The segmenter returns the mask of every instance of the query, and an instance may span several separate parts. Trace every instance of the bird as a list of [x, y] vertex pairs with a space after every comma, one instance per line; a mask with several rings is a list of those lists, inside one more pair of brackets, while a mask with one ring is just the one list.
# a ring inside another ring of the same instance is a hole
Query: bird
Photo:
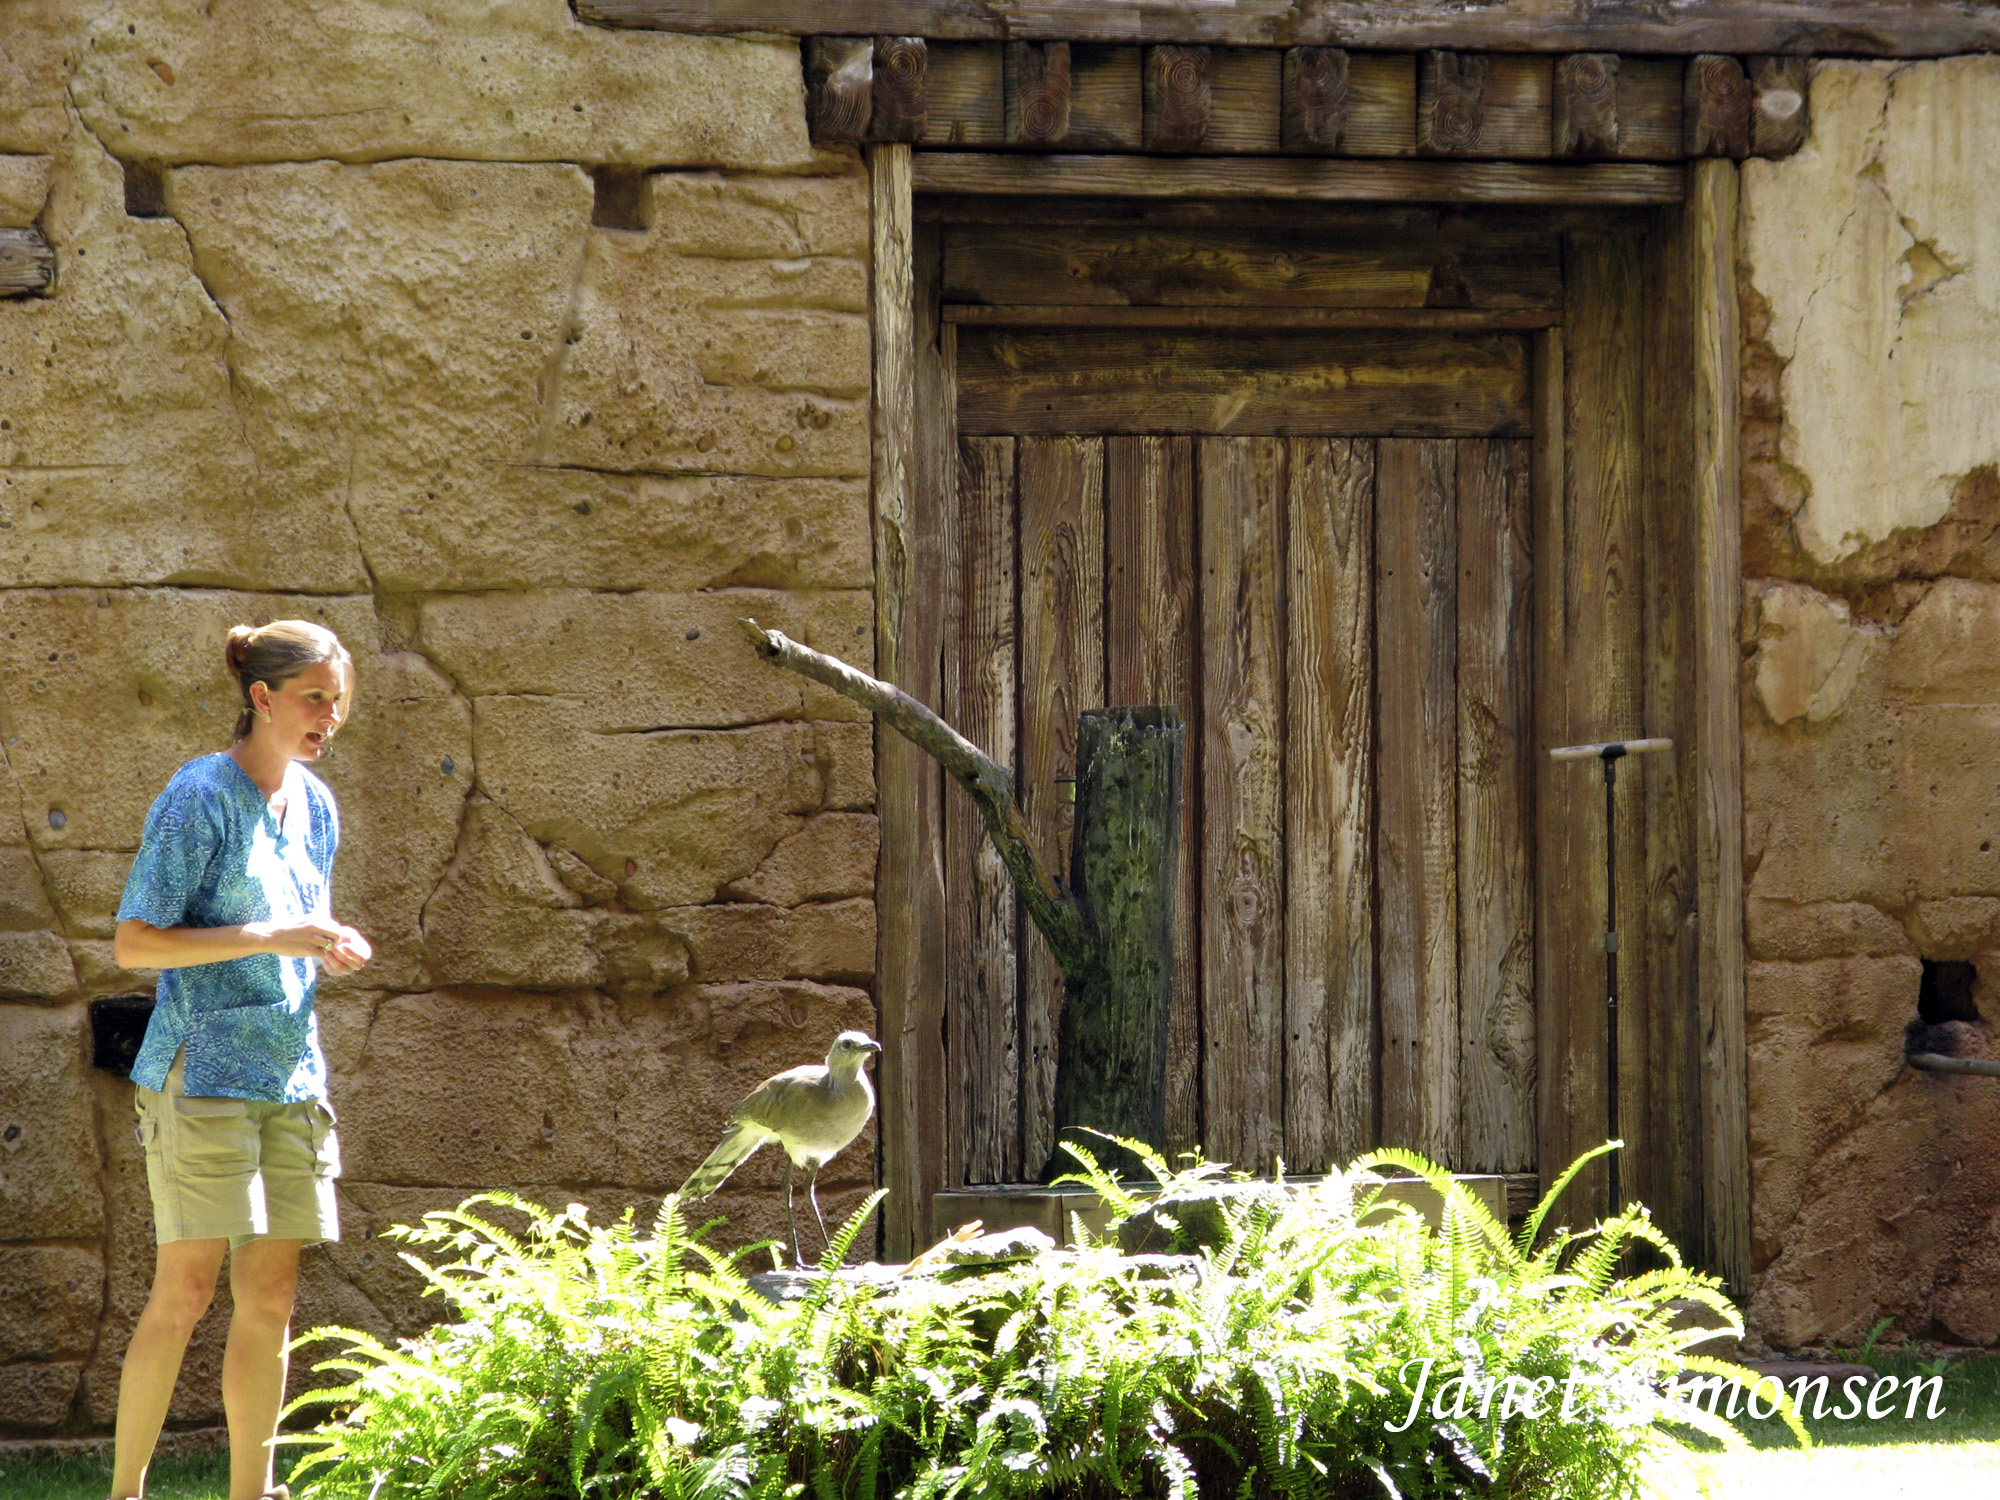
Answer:
[[846, 1030], [834, 1039], [824, 1065], [807, 1064], [781, 1072], [763, 1082], [735, 1108], [721, 1141], [681, 1187], [680, 1197], [697, 1201], [714, 1193], [738, 1165], [763, 1145], [774, 1141], [786, 1152], [785, 1190], [794, 1266], [801, 1265], [794, 1202], [794, 1173], [803, 1169], [808, 1175], [808, 1195], [825, 1244], [831, 1243], [815, 1192], [818, 1171], [857, 1137], [874, 1112], [875, 1098], [865, 1067], [869, 1058], [883, 1050], [880, 1044], [860, 1031]]

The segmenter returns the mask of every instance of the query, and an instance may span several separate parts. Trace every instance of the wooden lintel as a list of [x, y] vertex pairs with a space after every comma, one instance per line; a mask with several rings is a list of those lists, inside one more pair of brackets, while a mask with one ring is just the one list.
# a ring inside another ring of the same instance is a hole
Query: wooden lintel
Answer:
[[1003, 79], [1004, 103], [1004, 140], [1011, 145], [1048, 147], [1062, 144], [1069, 135], [1071, 112], [1071, 50], [1067, 40], [1046, 43], [1014, 42], [1005, 47]]
[[53, 283], [56, 263], [54, 251], [39, 229], [29, 228], [0, 228], [0, 298], [45, 294]]
[[1688, 56], [1705, 53], [1929, 57], [2000, 49], [2000, 9], [1983, 0], [1682, 0], [1672, 5], [1577, 5], [1574, 0], [1500, 0], [1470, 8], [1458, 0], [1236, 0], [1230, 4], [1164, 4], [1157, 0], [574, 0], [582, 20], [601, 25], [699, 33], [907, 35], [939, 40], [1038, 41], [1286, 47], [1335, 45], [1357, 50], [1443, 49], [1557, 53], [1597, 51]]
[[1146, 150], [1166, 152], [1193, 152], [1201, 149], [1208, 135], [1213, 111], [1209, 78], [1210, 50], [1207, 46], [1159, 45], [1146, 48], [1143, 66], [1143, 140]]
[[814, 139], [824, 143], [855, 143], [867, 140], [873, 113], [875, 39], [867, 36], [813, 36], [805, 47], [805, 67], [808, 97], [808, 119]]
[[1791, 154], [1803, 144], [1810, 130], [1808, 59], [1788, 56], [1764, 56], [1751, 59], [1750, 151], [1758, 157], [1779, 157]]
[[1348, 54], [1342, 49], [1323, 47], [1294, 47], [1285, 51], [1281, 99], [1281, 144], [1287, 152], [1331, 153], [1339, 149], [1350, 115], [1350, 68]]
[[1458, 331], [1538, 329], [1562, 325], [1564, 313], [1558, 308], [1268, 307], [1234, 306], [1152, 306], [1049, 304], [1022, 305], [946, 304], [940, 309], [943, 322], [974, 326], [1271, 329], [1417, 329]]
[[925, 194], [1089, 194], [1113, 197], [1244, 198], [1350, 201], [1645, 205], [1678, 203], [1683, 197], [1683, 171], [1679, 166], [1617, 162], [1564, 165], [1497, 162], [1260, 158], [1095, 156], [924, 152], [915, 157], [915, 190]]
[[871, 140], [913, 142], [923, 140], [928, 126], [927, 83], [927, 44], [922, 37], [877, 36], [873, 43]]

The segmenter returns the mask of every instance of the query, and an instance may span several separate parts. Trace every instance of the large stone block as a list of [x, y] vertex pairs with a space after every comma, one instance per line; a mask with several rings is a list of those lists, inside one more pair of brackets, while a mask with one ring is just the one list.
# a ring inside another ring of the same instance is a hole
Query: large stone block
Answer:
[[102, 1257], [92, 1250], [55, 1246], [0, 1245], [0, 1363], [24, 1359], [48, 1360], [85, 1355], [91, 1351], [104, 1304], [105, 1273]]
[[60, 295], [10, 302], [0, 321], [0, 370], [7, 371], [7, 428], [0, 431], [0, 531], [6, 535], [0, 582], [18, 585], [111, 585], [158, 582], [333, 592], [368, 586], [344, 506], [345, 453], [322, 444], [304, 464], [279, 465], [253, 449], [233, 382], [236, 345], [228, 320], [204, 287], [183, 228], [170, 220], [127, 217], [120, 165], [80, 128], [65, 138], [56, 155], [44, 226], [59, 255]]
[[1796, 902], [1758, 898], [1746, 902], [1746, 937], [1749, 956], [1754, 959], [1808, 960], [1845, 957], [1883, 957], [1915, 954], [1916, 949], [1908, 933], [1896, 920], [1876, 907], [1858, 902]]
[[33, 932], [0, 932], [0, 999], [53, 999], [67, 995], [77, 987], [77, 974], [69, 949], [60, 936], [50, 931]]
[[1912, 703], [2000, 705], [2000, 585], [1957, 578], [1941, 578], [1931, 585], [1901, 623], [1888, 655], [1885, 691], [1892, 698]]
[[783, 837], [752, 873], [728, 886], [728, 894], [738, 899], [788, 906], [873, 894], [879, 843], [879, 825], [875, 815], [827, 812], [798, 820], [794, 830]]
[[5, 26], [0, 28], [0, 151], [29, 153], [50, 151], [64, 134], [67, 81], [65, 51], [79, 25], [78, 6], [71, 0], [8, 0]]
[[465, 590], [572, 588], [678, 591], [736, 586], [783, 589], [866, 588], [872, 576], [869, 498], [864, 479], [766, 479], [716, 474], [661, 476], [518, 464], [423, 469], [386, 450], [356, 476], [351, 509], [379, 587], [413, 594], [446, 585]]
[[472, 7], [450, 0], [227, 0], [193, 9], [165, 0], [116, 0], [97, 14], [77, 50], [71, 95], [94, 129], [145, 157], [167, 161], [264, 162], [432, 157], [506, 161], [562, 160], [756, 169], [804, 166], [811, 161], [797, 48], [794, 42], [612, 31], [580, 24], [561, 0], [527, 0]]
[[1962, 476], [2000, 460], [2000, 413], [1985, 396], [2000, 380], [2000, 248], [1992, 241], [1990, 162], [2000, 146], [2000, 58], [1964, 57], [1914, 63], [1827, 61], [1815, 66], [1811, 86], [1812, 138], [1786, 159], [1743, 164], [1743, 258], [1748, 282], [1770, 307], [1769, 344], [1783, 364], [1781, 458], [1803, 478], [1806, 492], [1791, 523], [1801, 546], [1817, 564], [1833, 564], [1902, 530], [1930, 526], [1944, 515]]
[[92, 1097], [87, 1071], [89, 1040], [86, 1012], [79, 1005], [56, 1010], [20, 1005], [0, 1005], [0, 1240], [92, 1238], [102, 1232], [105, 1212]]
[[809, 257], [845, 257], [865, 261], [870, 253], [869, 199], [865, 174], [851, 171], [839, 176], [795, 177], [726, 176], [715, 173], [655, 173], [648, 178], [647, 229], [662, 247], [682, 255], [710, 258], [792, 260]]
[[499, 697], [476, 699], [475, 728], [481, 787], [539, 842], [568, 848], [601, 872], [622, 870], [621, 896], [635, 910], [712, 901], [722, 887], [754, 870], [791, 828], [790, 818], [819, 808], [824, 785], [814, 732], [824, 726], [792, 721], [718, 730], [604, 731], [595, 705], [559, 699]]
[[818, 723], [813, 725], [813, 745], [809, 759], [821, 783], [821, 804], [826, 811], [866, 811], [875, 807], [874, 755], [875, 751], [873, 723]]
[[56, 1428], [68, 1415], [84, 1368], [80, 1362], [26, 1363], [0, 1366], [0, 1426], [31, 1432]]
[[18, 228], [34, 225], [46, 201], [52, 160], [49, 156], [0, 155], [0, 227]]
[[347, 1170], [353, 1180], [390, 1185], [474, 1188], [589, 1183], [662, 1191], [679, 1183], [712, 1145], [731, 1109], [764, 1078], [783, 1068], [821, 1059], [838, 1030], [873, 1025], [873, 1007], [862, 991], [803, 982], [689, 986], [662, 996], [615, 1002], [591, 993], [549, 998], [492, 989], [384, 997], [376, 1010], [363, 1057], [333, 1080]]
[[669, 909], [658, 914], [662, 922], [688, 944], [693, 977], [704, 982], [800, 978], [863, 984], [873, 977], [876, 948], [876, 909], [873, 900], [855, 899], [787, 907], [738, 902]]
[[56, 927], [56, 916], [51, 904], [42, 865], [30, 848], [0, 846], [0, 932], [15, 932]]
[[744, 724], [786, 718], [866, 719], [866, 712], [831, 690], [759, 658], [736, 622], [746, 616], [869, 671], [872, 666], [873, 600], [864, 592], [796, 594], [736, 589], [692, 594], [563, 592], [442, 596], [425, 600], [420, 623], [423, 647], [470, 696], [514, 694], [584, 699], [600, 729], [623, 730]]
[[1852, 694], [1872, 651], [1881, 649], [1876, 633], [1854, 626], [1848, 604], [1802, 585], [1777, 581], [1758, 584], [1753, 594], [1759, 628], [1753, 678], [1758, 699], [1774, 724], [1782, 725], [1801, 716], [1816, 724], [1838, 715]]
[[114, 936], [117, 912], [134, 857], [125, 851], [88, 849], [51, 849], [41, 851], [37, 857], [64, 931], [75, 937], [105, 939]]

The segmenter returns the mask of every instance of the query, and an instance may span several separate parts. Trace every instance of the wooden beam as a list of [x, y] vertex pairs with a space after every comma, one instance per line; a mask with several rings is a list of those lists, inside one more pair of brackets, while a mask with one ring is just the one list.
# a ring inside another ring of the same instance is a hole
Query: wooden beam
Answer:
[[1490, 59], [1480, 54], [1432, 51], [1423, 55], [1420, 66], [1417, 124], [1418, 150], [1429, 155], [1462, 156], [1478, 151], [1485, 123], [1483, 101]]
[[1147, 151], [1190, 152], [1201, 150], [1209, 131], [1212, 109], [1208, 72], [1211, 55], [1208, 47], [1167, 45], [1146, 48], [1143, 66], [1143, 140]]
[[[884, 1210], [884, 1251], [894, 1257], [914, 1253], [931, 1195], [944, 1186], [942, 996], [935, 981], [945, 962], [941, 864], [943, 775], [936, 762], [899, 735], [878, 735], [876, 767], [880, 846], [876, 891], [878, 918], [876, 997], [885, 1049], [880, 1110], [881, 1183], [891, 1191]], [[919, 458], [915, 427], [917, 344], [910, 147], [890, 144], [869, 147], [872, 236], [871, 318], [874, 372], [874, 414], [871, 461], [875, 534], [877, 673], [928, 707], [939, 702], [941, 562], [938, 519], [925, 510], [941, 502], [940, 485], [915, 483]]]
[[56, 262], [54, 251], [40, 230], [30, 228], [0, 228], [0, 298], [19, 297], [47, 293], [54, 281]]
[[1008, 145], [1035, 147], [1062, 145], [1069, 135], [1071, 107], [1071, 50], [1067, 41], [1043, 43], [1010, 42], [1004, 50], [1004, 138]]
[[1752, 95], [1750, 117], [1751, 153], [1761, 157], [1779, 157], [1791, 154], [1803, 144], [1809, 133], [1809, 59], [1786, 56], [1765, 56], [1751, 59], [1750, 72]]
[[991, 147], [1004, 144], [1004, 115], [1005, 101], [1003, 47], [984, 43], [936, 43], [927, 45], [925, 88], [926, 119], [923, 143], [930, 146]]
[[1616, 54], [1592, 53], [1564, 57], [1555, 64], [1554, 149], [1557, 156], [1609, 157], [1616, 155], [1619, 142], [1617, 83], [1620, 61]]
[[877, 36], [873, 45], [872, 121], [868, 132], [873, 140], [913, 142], [925, 139], [928, 121], [926, 92], [927, 46], [922, 37]]
[[1285, 50], [1283, 65], [1281, 101], [1281, 144], [1286, 151], [1330, 154], [1338, 150], [1349, 119], [1350, 64], [1345, 50], [1325, 47], [1296, 47]]
[[946, 40], [1166, 43], [1253, 46], [1337, 45], [1356, 50], [1471, 49], [1553, 53], [1592, 51], [1686, 55], [1709, 53], [1926, 57], [2000, 49], [2000, 10], [1982, 0], [1683, 0], [1664, 6], [1619, 0], [1579, 7], [1575, 0], [1500, 0], [1470, 8], [1460, 0], [1234, 0], [1228, 4], [1163, 3], [1159, 0], [574, 0], [578, 16], [594, 24], [701, 33], [767, 32], [803, 36], [829, 32], [910, 35]]
[[1685, 73], [1683, 111], [1685, 155], [1692, 157], [1721, 156], [1741, 159], [1750, 153], [1751, 90], [1741, 63], [1734, 57], [1706, 53], [1690, 60]]
[[1281, 158], [1195, 158], [965, 153], [920, 154], [915, 167], [916, 191], [928, 194], [1086, 194], [1103, 196], [1199, 198], [1284, 198], [1321, 201], [1356, 201], [1648, 205], [1678, 203], [1683, 195], [1683, 174], [1679, 166], [1629, 163], [1551, 164], [1443, 161], [1404, 162]]
[[975, 326], [1246, 329], [1327, 328], [1341, 329], [1529, 330], [1561, 325], [1563, 314], [1558, 308], [1286, 307], [1230, 307], [948, 304], [941, 310], [945, 323]]
[[1686, 232], [1697, 251], [1691, 279], [1690, 318], [1694, 340], [1693, 434], [1688, 463], [1695, 477], [1695, 765], [1697, 820], [1703, 1193], [1709, 1230], [1704, 1256], [1738, 1295], [1747, 1295], [1751, 1267], [1744, 933], [1744, 848], [1738, 625], [1741, 596], [1740, 509], [1740, 335], [1736, 277], [1737, 167], [1726, 161], [1705, 161], [1694, 166]]
[[872, 37], [815, 36], [808, 40], [805, 51], [808, 120], [814, 140], [825, 143], [856, 143], [867, 139], [873, 112], [873, 73], [875, 45]]

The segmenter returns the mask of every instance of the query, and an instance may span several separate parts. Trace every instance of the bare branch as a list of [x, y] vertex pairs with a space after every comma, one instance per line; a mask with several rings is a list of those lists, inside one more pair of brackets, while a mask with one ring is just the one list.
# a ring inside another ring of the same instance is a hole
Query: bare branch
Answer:
[[1012, 775], [927, 707], [898, 688], [745, 618], [739, 622], [760, 656], [823, 684], [864, 707], [935, 760], [971, 796], [1031, 919], [1048, 941], [1066, 978], [1074, 983], [1093, 970], [1100, 960], [1079, 906], [1066, 887], [1052, 875], [1036, 850], [1012, 787]]

